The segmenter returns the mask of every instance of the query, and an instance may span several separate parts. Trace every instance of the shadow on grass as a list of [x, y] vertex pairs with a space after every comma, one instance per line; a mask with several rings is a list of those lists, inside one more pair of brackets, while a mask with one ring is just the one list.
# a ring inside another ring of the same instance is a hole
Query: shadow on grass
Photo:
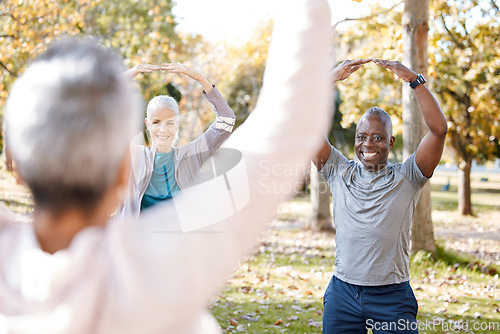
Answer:
[[477, 258], [469, 255], [445, 249], [442, 245], [436, 245], [436, 251], [432, 253], [419, 252], [414, 256], [424, 256], [430, 259], [435, 263], [438, 262], [442, 262], [449, 266], [453, 267], [456, 269], [460, 267], [468, 269], [468, 270], [480, 272], [489, 275], [494, 276], [500, 272], [500, 267], [494, 264], [486, 264], [482, 262]]
[[487, 189], [482, 189], [474, 190], [474, 189], [470, 192], [475, 193], [485, 193], [496, 194], [500, 194], [500, 189], [491, 189], [485, 188]]

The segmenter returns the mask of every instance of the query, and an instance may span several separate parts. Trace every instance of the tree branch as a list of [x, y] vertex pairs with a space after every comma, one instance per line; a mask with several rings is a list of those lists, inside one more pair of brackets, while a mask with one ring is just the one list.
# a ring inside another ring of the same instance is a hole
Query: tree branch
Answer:
[[469, 32], [467, 29], [466, 22], [464, 18], [464, 21], [460, 22], [461, 25], [465, 32], [465, 34], [463, 38], [467, 41], [470, 48], [476, 50], [478, 49], [476, 47], [474, 41], [470, 40], [469, 35], [470, 37]]
[[451, 131], [449, 132], [451, 139], [451, 146], [454, 148], [456, 152], [462, 159], [467, 160], [469, 155], [466, 149], [466, 138], [458, 133], [456, 130], [458, 126], [456, 121], [455, 120], [452, 116], [453, 115], [448, 115], [448, 118], [450, 122], [454, 125], [455, 131]]
[[0, 66], [5, 69], [8, 73], [14, 77], [17, 77], [17, 74], [14, 73], [7, 68], [6, 65], [4, 65], [0, 60]]
[[12, 19], [18, 23], [20, 23], [19, 19], [14, 16], [13, 14], [9, 13], [6, 14], [12, 18]]
[[442, 92], [445, 93], [446, 93], [453, 97], [455, 100], [464, 105], [466, 105], [470, 104], [470, 100], [467, 96], [463, 96], [459, 94], [447, 87], [445, 88], [443, 88]]
[[403, 0], [398, 3], [394, 5], [390, 8], [380, 12], [369, 15], [364, 17], [354, 18], [346, 18], [337, 22], [333, 25], [334, 29], [341, 23], [351, 21], [358, 21], [367, 20], [371, 18], [375, 17], [379, 15], [384, 14], [389, 12], [404, 2], [404, 0]]
[[500, 9], [496, 3], [496, 1], [494, 0], [490, 0], [490, 3], [492, 7], [492, 9], [494, 9], [497, 14], [498, 14], [498, 13], [500, 10]]
[[[463, 114], [462, 114], [464, 122], [459, 126], [465, 131], [462, 134], [450, 132], [452, 139], [452, 144], [463, 159], [472, 159], [471, 154], [466, 148], [472, 143], [472, 138], [470, 132], [472, 125], [472, 120], [471, 116], [469, 112], [469, 108], [471, 105], [470, 95], [466, 94], [460, 95], [448, 88], [444, 88], [442, 92], [445, 92], [454, 98], [458, 102], [463, 106]], [[449, 114], [449, 118], [455, 126], [455, 130], [457, 127], [457, 123], [453, 117]], [[471, 88], [469, 83], [465, 82], [468, 91], [470, 92]]]
[[464, 49], [466, 48], [464, 44], [459, 41], [458, 40], [448, 27], [447, 27], [444, 16], [442, 14], [440, 15], [444, 28], [450, 37], [453, 43], [462, 49]]
[[467, 128], [473, 127], [472, 126], [472, 119], [470, 114], [468, 110], [471, 105], [471, 101], [470, 96], [471, 96], [472, 88], [470, 83], [466, 81], [464, 81], [464, 83], [466, 87], [466, 91], [464, 95], [464, 98], [466, 102], [464, 105], [466, 109], [464, 113], [464, 120], [465, 118]]

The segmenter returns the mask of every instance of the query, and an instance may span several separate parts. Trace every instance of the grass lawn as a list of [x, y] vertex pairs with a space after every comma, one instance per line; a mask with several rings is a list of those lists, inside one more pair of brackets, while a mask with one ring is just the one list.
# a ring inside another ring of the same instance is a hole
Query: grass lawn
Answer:
[[[497, 273], [500, 269], [500, 218], [500, 174], [472, 174], [473, 195], [472, 199], [476, 217], [463, 217], [457, 214], [456, 173], [436, 172], [432, 185], [433, 218], [439, 250], [437, 254], [420, 252], [412, 256], [410, 265], [411, 283], [419, 304], [419, 333], [500, 333], [500, 280]], [[260, 244], [252, 255], [241, 262], [221, 292], [212, 302], [211, 309], [225, 333], [321, 333], [323, 308], [322, 297], [334, 270], [335, 252], [334, 233], [305, 231], [300, 228], [310, 215], [312, 210], [308, 198], [298, 197], [280, 207], [270, 229], [262, 235]], [[439, 191], [449, 178], [451, 187], [449, 192]], [[481, 181], [486, 176], [489, 182]]]
[[[419, 303], [420, 333], [500, 333], [500, 280], [497, 273], [500, 269], [500, 174], [472, 174], [473, 206], [477, 215], [473, 217], [463, 217], [457, 214], [456, 187], [456, 173], [436, 172], [432, 184], [433, 218], [435, 235], [440, 248], [437, 254], [419, 252], [411, 257], [411, 283]], [[307, 197], [299, 197], [281, 205], [269, 230], [262, 235], [259, 245], [254, 252], [240, 263], [219, 294], [212, 299], [211, 310], [226, 333], [321, 333], [323, 308], [322, 301], [324, 291], [334, 271], [335, 242], [333, 233], [305, 231], [300, 228], [313, 211]], [[33, 207], [31, 197], [24, 187], [16, 184], [0, 162], [0, 204], [17, 215], [19, 219], [29, 221]], [[441, 193], [440, 188], [450, 180], [450, 191]], [[480, 180], [488, 177], [487, 183]]]
[[[472, 191], [471, 196], [474, 212], [480, 212], [484, 210], [500, 210], [500, 173], [471, 173], [471, 185]], [[445, 171], [437, 171], [431, 180], [432, 190], [432, 201], [434, 210], [456, 210], [458, 206], [457, 187], [458, 189], [458, 176], [457, 172]], [[448, 181], [450, 185], [450, 191], [439, 191]]]
[[[260, 246], [254, 254], [241, 263], [227, 283], [222, 293], [213, 300], [212, 311], [217, 318], [225, 333], [237, 332], [254, 333], [321, 333], [321, 323], [323, 307], [322, 302], [323, 293], [333, 273], [334, 253], [333, 235], [329, 233], [317, 233], [309, 231], [273, 229], [265, 233]], [[446, 328], [462, 328], [476, 326], [480, 329], [490, 326], [492, 330], [469, 331], [468, 333], [500, 333], [500, 295], [498, 275], [490, 275], [469, 268], [465, 265], [456, 265], [445, 260], [436, 260], [430, 253], [420, 252], [411, 258], [411, 283], [419, 302], [419, 321], [428, 328], [420, 333], [444, 333]]]

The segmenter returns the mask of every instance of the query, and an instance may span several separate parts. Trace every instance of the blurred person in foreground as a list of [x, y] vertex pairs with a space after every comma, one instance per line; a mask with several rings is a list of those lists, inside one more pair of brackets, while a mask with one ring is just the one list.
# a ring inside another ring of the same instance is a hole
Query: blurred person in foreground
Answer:
[[[221, 333], [219, 325], [207, 310], [208, 301], [219, 290], [239, 259], [255, 246], [258, 235], [266, 226], [278, 204], [293, 194], [282, 192], [264, 192], [259, 181], [294, 184], [302, 176], [285, 173], [274, 175], [262, 166], [305, 165], [318, 148], [331, 118], [329, 103], [330, 13], [326, 0], [302, 0], [289, 3], [276, 20], [263, 86], [257, 106], [248, 119], [222, 146], [240, 151], [244, 167], [225, 178], [236, 199], [245, 190], [248, 202], [231, 216], [187, 233], [182, 220], [176, 218], [176, 205], [169, 201], [156, 205], [143, 213], [138, 219], [129, 218], [115, 224], [106, 224], [110, 214], [125, 193], [130, 171], [129, 142], [140, 129], [142, 106], [129, 82], [124, 79], [122, 65], [111, 53], [92, 42], [70, 40], [56, 44], [30, 66], [12, 87], [6, 108], [6, 133], [15, 168], [32, 192], [35, 204], [33, 225], [17, 224], [4, 215], [0, 220], [0, 333]], [[223, 190], [200, 187], [192, 190], [205, 198], [222, 196]], [[182, 192], [177, 202], [181, 204], [190, 200]], [[201, 210], [193, 210], [201, 221], [207, 218]], [[214, 203], [215, 209], [226, 209], [222, 201]]]

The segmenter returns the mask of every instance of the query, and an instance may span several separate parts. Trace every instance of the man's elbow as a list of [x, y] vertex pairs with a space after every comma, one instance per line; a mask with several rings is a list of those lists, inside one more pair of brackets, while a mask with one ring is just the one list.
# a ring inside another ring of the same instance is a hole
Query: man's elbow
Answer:
[[448, 132], [448, 126], [446, 121], [444, 121], [438, 126], [434, 127], [434, 129], [432, 129], [433, 134], [438, 137], [444, 140]]
[[448, 132], [448, 127], [446, 121], [443, 126], [441, 128], [439, 134], [443, 139], [445, 138]]

